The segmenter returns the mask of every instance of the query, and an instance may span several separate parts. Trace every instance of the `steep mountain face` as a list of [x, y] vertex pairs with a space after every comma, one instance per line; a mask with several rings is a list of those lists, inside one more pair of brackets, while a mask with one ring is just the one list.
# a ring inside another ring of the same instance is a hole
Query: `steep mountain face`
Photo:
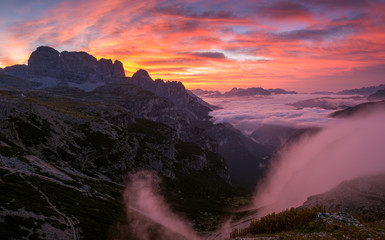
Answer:
[[273, 152], [274, 148], [270, 146], [257, 143], [244, 135], [238, 130], [226, 123], [213, 125], [209, 122], [200, 122], [198, 127], [205, 129], [209, 137], [216, 140], [218, 145], [218, 151], [224, 158], [228, 170], [232, 180], [236, 183], [250, 190], [254, 190], [256, 183], [263, 177], [269, 163], [270, 156]]
[[[31, 55], [28, 61], [28, 65], [16, 65], [5, 68], [4, 71], [9, 75], [28, 81], [30, 85], [24, 85], [23, 88], [28, 87], [37, 89], [41, 89], [57, 87], [76, 87], [88, 91], [90, 91], [108, 82], [120, 82], [125, 79], [125, 75], [122, 63], [117, 60], [113, 63], [110, 59], [102, 59], [98, 60], [94, 57], [84, 52], [68, 52], [66, 51], [60, 52], [50, 47], [42, 46], [36, 49]], [[15, 87], [21, 87], [15, 82]]]
[[190, 119], [197, 120], [208, 120], [208, 112], [211, 111], [208, 104], [202, 105], [204, 104], [199, 103], [198, 98], [189, 94], [181, 82], [164, 82], [163, 80], [157, 79], [154, 81], [150, 76], [147, 71], [140, 69], [128, 80], [128, 82], [141, 88], [145, 90], [150, 91], [159, 96], [167, 98], [171, 102], [176, 105], [178, 109], [183, 115], [187, 115]]
[[64, 51], [60, 53], [56, 50], [52, 48], [43, 46], [37, 48], [31, 55], [28, 61], [28, 73], [32, 76], [45, 76], [80, 84], [89, 81], [95, 81], [99, 82], [102, 81], [106, 82], [123, 80], [121, 79], [125, 77], [123, 66], [120, 61], [115, 61], [113, 64], [111, 60], [102, 59], [98, 60], [94, 57], [84, 52], [70, 52]]
[[265, 124], [254, 130], [250, 136], [253, 140], [257, 142], [262, 144], [271, 146], [275, 148], [278, 148], [286, 143], [286, 141], [292, 137], [297, 133], [298, 129], [298, 128], [287, 126]]
[[[191, 96], [180, 82], [164, 82], [158, 79], [154, 81], [145, 70], [138, 70], [128, 82], [170, 100], [175, 106], [180, 116], [184, 116], [188, 119], [189, 125], [182, 127], [181, 136], [184, 139], [184, 135], [191, 138], [191, 133], [196, 131], [205, 132], [210, 139], [214, 140], [218, 153], [224, 157], [225, 163], [232, 180], [236, 183], [246, 188], [253, 189], [258, 180], [262, 177], [268, 164], [269, 156], [273, 152], [274, 147], [256, 143], [228, 124], [214, 124], [207, 120], [211, 118], [207, 115], [210, 110], [209, 106], [201, 104], [196, 96]], [[192, 129], [188, 132], [183, 131], [183, 129]], [[195, 135], [194, 139], [198, 139]]]

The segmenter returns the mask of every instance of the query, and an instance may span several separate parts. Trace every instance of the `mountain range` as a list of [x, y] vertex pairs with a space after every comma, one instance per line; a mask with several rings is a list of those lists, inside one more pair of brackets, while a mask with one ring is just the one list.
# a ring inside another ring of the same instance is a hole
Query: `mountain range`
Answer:
[[[262, 126], [249, 136], [243, 134], [228, 123], [214, 124], [209, 114], [215, 108], [197, 96], [217, 97], [268, 96], [274, 94], [296, 94], [282, 89], [236, 88], [223, 94], [217, 91], [187, 90], [181, 82], [153, 80], [147, 71], [140, 69], [130, 77], [125, 76], [122, 62], [105, 59], [98, 60], [86, 52], [60, 52], [50, 47], [44, 46], [38, 48], [29, 56], [28, 65], [13, 65], [0, 70], [0, 200], [0, 232], [3, 239], [139, 239], [129, 219], [140, 218], [143, 224], [151, 224], [154, 236], [164, 230], [139, 210], [127, 209], [125, 189], [133, 174], [147, 170], [162, 180], [156, 187], [170, 205], [172, 210], [185, 217], [196, 231], [205, 233], [216, 229], [224, 220], [233, 215], [232, 209], [246, 204], [250, 199], [250, 193], [269, 170], [270, 160], [280, 146], [296, 141], [304, 132], [315, 134], [319, 129], [300, 129], [271, 125]], [[383, 102], [367, 103], [332, 114], [333, 117], [348, 117], [373, 106], [383, 109]], [[382, 89], [376, 89], [375, 98], [383, 94]], [[328, 195], [308, 199], [323, 199], [329, 200]], [[171, 234], [177, 239], [186, 239], [175, 233]]]
[[[15, 65], [0, 70], [0, 135], [1, 205], [0, 218], [6, 224], [1, 224], [1, 231], [6, 238], [28, 238], [67, 239], [71, 237], [89, 239], [105, 239], [116, 233], [118, 225], [126, 221], [122, 193], [128, 175], [144, 169], [155, 172], [163, 180], [162, 189], [167, 199], [177, 211], [183, 214], [194, 223], [197, 230], [208, 230], [220, 222], [202, 225], [208, 215], [219, 219], [230, 213], [225, 210], [231, 206], [232, 198], [243, 195], [254, 187], [265, 171], [263, 167], [272, 151], [271, 147], [256, 143], [228, 124], [213, 124], [208, 114], [212, 107], [187, 90], [181, 82], [165, 82], [159, 79], [154, 81], [146, 71], [141, 69], [131, 77], [126, 77], [121, 62], [102, 59], [98, 60], [85, 52], [61, 52], [49, 47], [39, 47], [31, 54], [27, 65]], [[218, 203], [217, 199], [230, 199]]]
[[297, 94], [297, 92], [293, 91], [287, 91], [283, 89], [278, 88], [274, 89], [267, 89], [267, 90], [260, 87], [253, 87], [249, 88], [245, 88], [247, 89], [239, 88], [234, 88], [227, 92], [223, 93], [222, 93], [218, 91], [210, 91], [199, 89], [195, 89], [190, 91], [192, 92], [198, 96], [203, 97], [219, 98], [220, 97], [237, 97], [258, 96], [267, 96], [273, 94]]

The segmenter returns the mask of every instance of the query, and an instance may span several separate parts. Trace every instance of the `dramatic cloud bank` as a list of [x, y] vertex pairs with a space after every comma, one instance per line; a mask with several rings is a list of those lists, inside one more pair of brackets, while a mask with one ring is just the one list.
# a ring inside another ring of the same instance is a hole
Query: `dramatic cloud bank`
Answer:
[[345, 119], [338, 123], [334, 123], [315, 135], [306, 137], [281, 151], [266, 181], [259, 186], [258, 191], [255, 198], [254, 207], [257, 208], [264, 206], [263, 210], [260, 212], [261, 216], [273, 212], [278, 212], [287, 208], [300, 206], [309, 196], [325, 192], [329, 190], [345, 180], [353, 179], [363, 175], [381, 173], [385, 173], [385, 150], [384, 146], [385, 140], [385, 112], [377, 112], [351, 119]]
[[142, 171], [135, 174], [132, 174], [124, 192], [124, 199], [128, 216], [129, 227], [120, 226], [122, 236], [120, 238], [125, 239], [152, 240], [150, 239], [171, 240], [196, 240], [200, 239], [187, 222], [172, 212], [169, 206], [164, 200], [159, 191], [159, 179], [154, 172]]
[[216, 1], [198, 0], [148, 0], [144, 1], [124, 0], [66, 0], [54, 1], [50, 0], [28, 1], [1, 1], [0, 12], [0, 67], [15, 64], [25, 63], [29, 55], [39, 45], [49, 45], [61, 51], [86, 51], [98, 57], [118, 59], [123, 62], [128, 76], [140, 68], [146, 68], [156, 78], [182, 81], [189, 89], [197, 88], [227, 90], [233, 87], [244, 87], [261, 86], [266, 88], [277, 87], [301, 91], [334, 90], [382, 84], [385, 71], [384, 59], [385, 53], [384, 43], [385, 37], [383, 31], [385, 24], [385, 2], [381, 0], [298, 1], [282, 0], [239, 0], [235, 5], [233, 0]]
[[[329, 110], [316, 107], [308, 107], [300, 108], [287, 104], [290, 104], [305, 100], [326, 97], [322, 95], [306, 94], [285, 94], [281, 95], [263, 96], [231, 98], [205, 98], [204, 100], [211, 104], [221, 107], [222, 109], [216, 110], [210, 113], [216, 123], [228, 122], [245, 133], [250, 133], [262, 124], [269, 124], [299, 127], [325, 126], [335, 120], [328, 117], [329, 114], [336, 110]], [[350, 98], [347, 96], [332, 95], [333, 98], [325, 98], [325, 100], [334, 106], [353, 106], [363, 102], [363, 98]]]

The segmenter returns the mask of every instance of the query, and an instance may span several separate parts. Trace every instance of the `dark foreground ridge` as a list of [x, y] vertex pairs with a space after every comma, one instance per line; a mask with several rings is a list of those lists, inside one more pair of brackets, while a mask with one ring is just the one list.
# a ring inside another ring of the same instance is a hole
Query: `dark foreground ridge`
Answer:
[[124, 199], [122, 195], [128, 175], [143, 170], [153, 171], [162, 180], [157, 187], [174, 210], [187, 218], [196, 230], [203, 231], [214, 230], [229, 213], [227, 210], [245, 202], [245, 188], [253, 189], [265, 170], [257, 166], [264, 165], [272, 149], [254, 142], [227, 124], [213, 124], [208, 114], [211, 107], [189, 91], [179, 82], [165, 82], [159, 79], [154, 81], [145, 70], [140, 70], [131, 77], [125, 77], [121, 62], [102, 59], [98, 60], [84, 52], [60, 52], [48, 47], [39, 47], [30, 57], [27, 65], [10, 66], [0, 71], [0, 153], [1, 189], [0, 230], [4, 239], [36, 238], [43, 239], [70, 239], [74, 238], [91, 239], [135, 239], [135, 229], [129, 229]]

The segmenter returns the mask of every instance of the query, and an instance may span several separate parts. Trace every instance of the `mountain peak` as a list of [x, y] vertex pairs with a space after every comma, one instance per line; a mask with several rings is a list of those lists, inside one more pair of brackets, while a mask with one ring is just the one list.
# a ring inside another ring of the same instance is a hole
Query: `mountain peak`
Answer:
[[143, 77], [147, 77], [151, 78], [150, 77], [149, 73], [145, 70], [143, 69], [139, 69], [138, 71], [134, 73], [132, 77], [138, 76]]
[[85, 52], [70, 52], [66, 51], [60, 52], [53, 48], [46, 46], [40, 46], [32, 53], [28, 61], [28, 74], [33, 78], [50, 77], [63, 82], [69, 82], [77, 84], [83, 84], [87, 82], [97, 82], [101, 83], [110, 82], [118, 82], [123, 80], [125, 76], [123, 65], [120, 61], [115, 61], [114, 63], [109, 59], [100, 59], [99, 61], [93, 56]]
[[150, 76], [148, 72], [145, 70], [141, 69], [136, 72], [135, 72], [131, 78], [131, 82], [135, 85], [139, 86], [145, 89], [150, 86], [152, 86], [154, 81], [153, 80]]
[[53, 48], [46, 46], [40, 46], [31, 54], [28, 60], [29, 73], [39, 75], [52, 75], [51, 70], [55, 69], [59, 61], [60, 52], [56, 50]]

